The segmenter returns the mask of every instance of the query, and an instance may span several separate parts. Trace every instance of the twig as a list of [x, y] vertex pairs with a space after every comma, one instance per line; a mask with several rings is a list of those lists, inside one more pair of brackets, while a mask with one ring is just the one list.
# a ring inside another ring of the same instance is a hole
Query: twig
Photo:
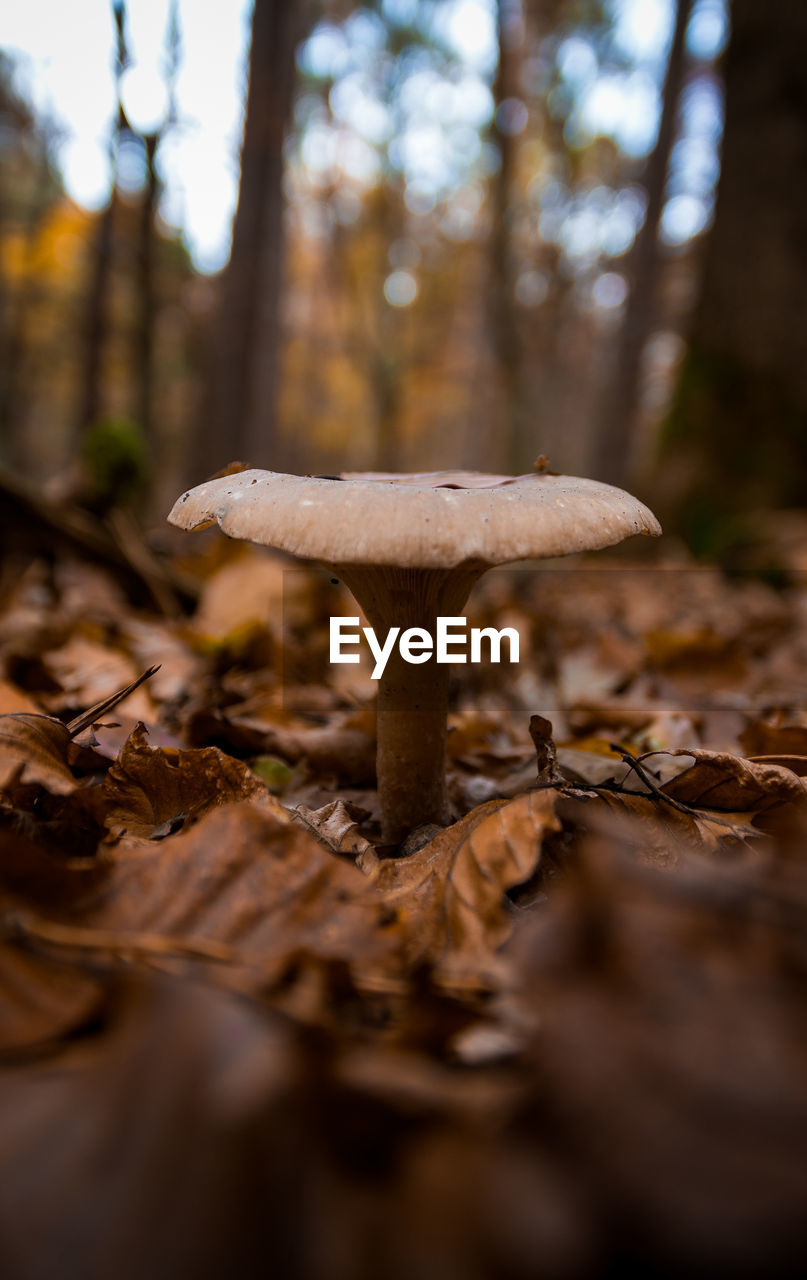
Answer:
[[[568, 795], [574, 791], [598, 795], [603, 793], [648, 799], [653, 798], [664, 801], [677, 810], [696, 819], [705, 820], [724, 827], [736, 833], [741, 831], [747, 835], [760, 836], [764, 834], [752, 828], [734, 823], [718, 816], [715, 811], [696, 808], [667, 796], [653, 780], [640, 768], [634, 770], [640, 780], [648, 785], [648, 791], [638, 791], [627, 788], [612, 777], [601, 784], [592, 784], [584, 781], [560, 783], [556, 782], [536, 782], [530, 790], [554, 789]], [[623, 751], [620, 747], [614, 745], [613, 749], [622, 753], [626, 764], [637, 763], [636, 759]]]
[[643, 767], [639, 759], [618, 744], [609, 743], [610, 750], [617, 752], [642, 783], [657, 797], [679, 811], [695, 817], [702, 812], [695, 807], [679, 801], [666, 794], [648, 772]]
[[151, 667], [129, 685], [95, 704], [66, 724], [66, 727], [71, 738], [75, 737], [95, 723], [104, 715], [132, 693], [161, 668], [159, 664]]

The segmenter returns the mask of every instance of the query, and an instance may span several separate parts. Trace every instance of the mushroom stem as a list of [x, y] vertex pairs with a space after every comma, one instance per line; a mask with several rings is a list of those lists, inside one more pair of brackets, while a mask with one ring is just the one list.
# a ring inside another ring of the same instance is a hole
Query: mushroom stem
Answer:
[[[396, 646], [379, 681], [377, 720], [377, 780], [382, 819], [382, 837], [387, 844], [398, 844], [409, 832], [426, 823], [446, 824], [450, 820], [445, 784], [445, 750], [450, 666], [436, 663], [433, 654], [426, 663], [407, 663]], [[421, 627], [434, 638], [436, 617], [459, 615], [472, 587], [486, 566], [474, 565], [445, 570], [408, 569], [353, 565], [337, 567], [337, 571], [382, 639], [393, 625], [402, 629]]]
[[434, 661], [415, 666], [405, 662], [395, 649], [378, 684], [377, 735], [377, 780], [382, 813], [382, 839], [389, 844], [397, 844], [412, 830], [426, 823], [447, 824], [449, 820], [445, 781], [445, 749], [447, 726], [449, 668]]

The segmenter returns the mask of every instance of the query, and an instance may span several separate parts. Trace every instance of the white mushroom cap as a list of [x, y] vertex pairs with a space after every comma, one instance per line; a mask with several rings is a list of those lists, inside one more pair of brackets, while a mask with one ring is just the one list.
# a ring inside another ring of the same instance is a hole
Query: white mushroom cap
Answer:
[[227, 535], [278, 548], [298, 556], [335, 565], [348, 564], [446, 569], [466, 564], [490, 566], [526, 558], [546, 558], [610, 546], [634, 534], [660, 535], [661, 527], [649, 508], [621, 489], [592, 480], [546, 473], [512, 477], [479, 475], [470, 471], [394, 476], [363, 474], [340, 479], [250, 470], [206, 482], [182, 495], [167, 518], [173, 525], [191, 530], [217, 523]]

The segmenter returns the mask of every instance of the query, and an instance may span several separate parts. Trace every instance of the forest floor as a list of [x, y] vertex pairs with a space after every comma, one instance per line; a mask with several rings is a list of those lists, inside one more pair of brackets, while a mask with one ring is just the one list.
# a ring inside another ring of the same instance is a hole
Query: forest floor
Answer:
[[6, 560], [0, 583], [0, 1268], [7, 1280], [291, 1275], [319, 1280], [476, 1280], [618, 1274], [798, 1275], [807, 1265], [804, 1168], [807, 1155], [807, 580], [797, 555], [779, 584], [694, 566], [681, 554], [643, 563], [613, 556], [489, 574], [471, 597], [469, 623], [519, 628], [522, 662], [457, 669], [447, 746], [453, 826], [420, 833], [396, 858], [378, 844], [373, 689], [366, 667], [328, 665], [328, 616], [353, 611], [349, 597], [327, 576], [211, 534], [188, 543], [175, 571], [199, 591], [193, 612], [156, 612], [126, 596], [119, 576], [86, 556], [56, 552]]

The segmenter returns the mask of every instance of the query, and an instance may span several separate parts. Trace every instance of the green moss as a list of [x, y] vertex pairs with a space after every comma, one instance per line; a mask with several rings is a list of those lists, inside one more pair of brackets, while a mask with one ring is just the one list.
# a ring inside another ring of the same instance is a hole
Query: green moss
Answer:
[[95, 494], [105, 505], [127, 505], [137, 498], [145, 488], [148, 476], [148, 455], [145, 437], [139, 425], [131, 419], [122, 416], [101, 418], [87, 429], [82, 440], [82, 459]]

